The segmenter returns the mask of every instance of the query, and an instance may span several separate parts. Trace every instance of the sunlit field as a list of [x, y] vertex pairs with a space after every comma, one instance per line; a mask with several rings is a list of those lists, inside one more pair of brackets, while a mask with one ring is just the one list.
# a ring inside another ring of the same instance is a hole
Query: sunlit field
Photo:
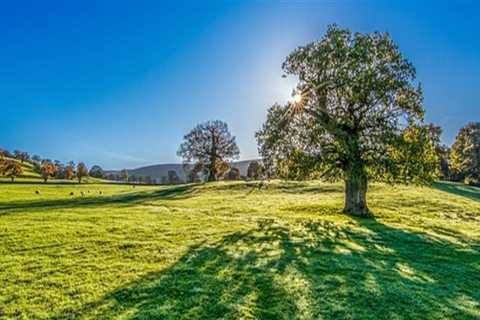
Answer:
[[0, 184], [0, 318], [27, 319], [220, 319], [396, 319], [400, 318], [423, 319], [480, 319], [480, 189], [457, 184], [437, 184], [432, 188], [372, 185], [369, 192], [369, 202], [376, 219], [360, 219], [341, 214], [344, 187], [339, 184], [273, 182], [268, 183], [240, 182], [156, 187], [104, 184], [45, 184], [34, 183]]

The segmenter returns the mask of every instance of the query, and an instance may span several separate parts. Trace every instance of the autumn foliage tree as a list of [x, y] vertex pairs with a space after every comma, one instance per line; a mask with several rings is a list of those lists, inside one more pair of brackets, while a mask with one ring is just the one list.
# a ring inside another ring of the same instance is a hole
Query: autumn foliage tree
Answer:
[[49, 161], [43, 161], [40, 167], [40, 172], [43, 179], [45, 183], [47, 182], [50, 177], [54, 177], [57, 172], [57, 168], [56, 165]]
[[88, 176], [88, 169], [86, 165], [82, 162], [79, 162], [77, 166], [76, 175], [79, 183], [81, 183], [81, 182], [83, 178], [84, 177]]
[[184, 136], [184, 140], [176, 154], [183, 158], [185, 163], [193, 163], [201, 167], [208, 177], [208, 181], [215, 181], [229, 169], [228, 161], [239, 158], [239, 149], [236, 143], [235, 138], [230, 132], [226, 123], [218, 120], [214, 121], [209, 121], [198, 125]]
[[66, 180], [72, 180], [75, 176], [75, 169], [74, 165], [70, 164], [67, 164], [66, 168], [65, 166], [65, 173], [64, 175]]
[[16, 161], [9, 159], [0, 159], [0, 174], [6, 176], [10, 178], [13, 183], [15, 179], [15, 178], [23, 174], [23, 169], [21, 165]]
[[[384, 180], [392, 182], [431, 182], [435, 176], [429, 164], [421, 165], [425, 161], [431, 161], [432, 143], [427, 140], [423, 122], [422, 91], [415, 83], [415, 69], [403, 56], [388, 34], [378, 33], [367, 34], [355, 33], [330, 25], [323, 39], [298, 48], [289, 55], [283, 65], [284, 73], [298, 77], [295, 101], [284, 106], [275, 105], [268, 110], [267, 121], [256, 135], [259, 145], [259, 150], [267, 169], [283, 176], [296, 177], [323, 177], [331, 179], [343, 179], [345, 183], [345, 199], [344, 212], [360, 216], [370, 215], [366, 197], [369, 179]], [[414, 146], [420, 138], [421, 144]]]

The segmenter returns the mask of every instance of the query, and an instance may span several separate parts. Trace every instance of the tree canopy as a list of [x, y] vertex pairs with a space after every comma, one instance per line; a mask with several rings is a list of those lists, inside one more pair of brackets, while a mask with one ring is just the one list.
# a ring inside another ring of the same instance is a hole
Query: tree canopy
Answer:
[[218, 120], [206, 122], [198, 125], [184, 136], [184, 140], [177, 153], [187, 163], [193, 163], [198, 167], [199, 165], [208, 176], [208, 181], [215, 181], [228, 170], [228, 161], [239, 158], [239, 149], [236, 143], [235, 138], [230, 132], [226, 123]]
[[283, 106], [276, 104], [269, 109], [266, 122], [256, 135], [261, 155], [269, 173], [291, 178], [322, 177], [333, 179], [344, 179], [346, 188], [344, 212], [358, 215], [369, 215], [366, 197], [369, 178], [386, 180], [390, 182], [430, 182], [436, 173], [430, 169], [430, 161], [437, 160], [432, 153], [432, 144], [426, 136], [427, 131], [423, 125], [422, 89], [415, 82], [416, 72], [411, 63], [406, 60], [388, 34], [375, 32], [370, 34], [355, 33], [330, 25], [323, 39], [298, 48], [287, 57], [283, 65], [284, 73], [298, 77], [295, 101]]
[[100, 179], [105, 177], [105, 174], [103, 169], [98, 165], [93, 165], [95, 166], [92, 166], [89, 172], [89, 174], [91, 177], [98, 178]]

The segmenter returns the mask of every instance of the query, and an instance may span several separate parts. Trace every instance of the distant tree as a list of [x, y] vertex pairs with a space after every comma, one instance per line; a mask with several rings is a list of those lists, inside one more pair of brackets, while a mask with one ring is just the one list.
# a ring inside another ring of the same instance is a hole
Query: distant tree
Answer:
[[131, 174], [133, 175], [129, 175], [127, 179], [127, 182], [134, 183], [136, 183], [138, 178], [135, 174]]
[[167, 174], [168, 176], [168, 184], [177, 184], [181, 182], [179, 177], [176, 171], [174, 170], [169, 170]]
[[184, 136], [184, 142], [179, 146], [178, 155], [184, 159], [184, 162], [189, 163], [201, 164], [208, 177], [208, 181], [216, 181], [218, 177], [222, 175], [228, 168], [227, 161], [238, 158], [239, 154], [239, 150], [234, 137], [229, 131], [226, 123], [218, 120], [216, 120], [197, 125], [197, 126]]
[[57, 179], [65, 179], [66, 173], [66, 167], [61, 161], [57, 160], [54, 161], [55, 168], [55, 170], [56, 168], [54, 177]]
[[476, 122], [472, 122], [461, 128], [451, 149], [450, 161], [450, 165], [453, 175], [456, 180], [463, 180], [465, 183], [475, 185], [480, 184], [480, 123]]
[[45, 183], [47, 182], [50, 177], [54, 177], [57, 171], [57, 168], [54, 163], [45, 161], [41, 164], [40, 171], [42, 177]]
[[19, 150], [15, 150], [14, 153], [14, 157], [22, 163], [23, 163], [30, 160], [30, 157], [28, 153]]
[[263, 174], [263, 166], [257, 161], [251, 161], [248, 166], [247, 171], [247, 177], [250, 179], [257, 180], [261, 178]]
[[225, 173], [224, 178], [224, 180], [239, 180], [240, 178], [240, 171], [238, 168], [232, 167]]
[[15, 178], [23, 174], [23, 169], [21, 165], [16, 161], [9, 159], [2, 159], [0, 162], [0, 174], [1, 174], [10, 178], [12, 182], [14, 182]]
[[103, 170], [100, 166], [96, 165], [95, 165], [93, 166], [92, 166], [89, 172], [89, 175], [92, 177], [101, 179], [104, 178], [105, 174]]
[[[415, 85], [415, 69], [402, 55], [388, 34], [377, 33], [367, 34], [355, 33], [330, 25], [324, 38], [297, 49], [289, 55], [283, 65], [284, 73], [296, 76], [299, 80], [296, 90], [295, 101], [284, 106], [274, 105], [268, 112], [267, 121], [256, 135], [260, 153], [268, 170], [282, 176], [293, 176], [298, 178], [317, 177], [321, 176], [330, 179], [343, 179], [345, 183], [345, 199], [344, 212], [354, 215], [369, 216], [366, 196], [369, 179], [405, 182], [412, 181], [430, 183], [435, 177], [435, 172], [402, 169], [408, 156], [407, 164], [416, 162], [421, 164], [432, 143], [422, 143], [428, 150], [414, 148], [406, 144], [416, 144], [410, 139], [426, 132], [421, 128], [424, 112], [422, 104], [422, 90]], [[402, 151], [416, 150], [416, 154], [398, 156], [397, 148], [400, 144]], [[402, 176], [410, 171], [417, 176]], [[396, 158], [404, 162], [396, 162]]]
[[81, 183], [83, 177], [89, 176], [88, 175], [88, 169], [84, 163], [82, 162], [80, 162], [77, 166], [76, 175], [79, 183]]
[[130, 181], [129, 180], [129, 177], [128, 170], [126, 169], [122, 169], [120, 172], [120, 179], [126, 182]]
[[31, 159], [35, 162], [40, 163], [42, 159], [41, 158], [39, 155], [33, 155]]
[[72, 180], [75, 176], [76, 174], [75, 170], [75, 166], [71, 165], [71, 163], [65, 167], [65, 171], [64, 178], [68, 180]]
[[197, 163], [193, 165], [184, 165], [184, 171], [186, 172], [186, 176], [187, 182], [191, 183], [195, 182], [199, 182], [200, 180], [199, 174], [204, 171], [204, 166], [203, 164], [198, 162], [199, 163]]
[[116, 174], [112, 173], [108, 173], [106, 176], [107, 181], [108, 180], [115, 181], [120, 180], [120, 176]]
[[0, 157], [14, 158], [14, 157], [7, 149], [1, 148], [0, 149]]
[[154, 178], [153, 180], [151, 176], [145, 176], [144, 179], [145, 184], [154, 184]]
[[450, 154], [449, 148], [441, 143], [442, 128], [439, 126], [430, 123], [427, 127], [429, 136], [431, 140], [436, 153], [439, 160], [440, 177], [444, 179], [448, 179], [450, 174], [449, 171], [449, 152]]

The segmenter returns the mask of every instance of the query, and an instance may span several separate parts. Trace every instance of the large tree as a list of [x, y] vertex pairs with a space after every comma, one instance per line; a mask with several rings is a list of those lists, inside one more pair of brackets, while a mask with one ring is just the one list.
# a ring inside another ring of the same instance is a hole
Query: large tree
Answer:
[[184, 159], [184, 162], [189, 163], [195, 162], [195, 165], [201, 166], [208, 177], [208, 181], [216, 181], [218, 177], [224, 174], [228, 168], [227, 162], [238, 158], [239, 154], [239, 149], [234, 138], [229, 131], [226, 123], [218, 120], [216, 120], [197, 125], [197, 126], [184, 136], [184, 140], [179, 149], [177, 154]]
[[[330, 25], [323, 39], [298, 48], [289, 55], [283, 65], [284, 73], [298, 77], [294, 102], [284, 106], [275, 105], [269, 110], [266, 122], [256, 136], [259, 143], [259, 150], [269, 173], [290, 177], [324, 177], [334, 179], [342, 178], [345, 182], [345, 201], [344, 212], [361, 216], [369, 215], [366, 196], [369, 178], [391, 181], [432, 181], [435, 172], [430, 164], [433, 159], [437, 161], [432, 152], [432, 143], [427, 140], [427, 131], [423, 124], [422, 90], [415, 83], [415, 69], [402, 55], [388, 34], [380, 33], [365, 34], [355, 33]], [[431, 161], [424, 166], [416, 166], [423, 161]], [[423, 142], [416, 147], [417, 139]]]
[[474, 123], [472, 122], [461, 128], [451, 149], [450, 162], [451, 169], [454, 176], [457, 180], [463, 180], [469, 184], [480, 184], [480, 123]]

